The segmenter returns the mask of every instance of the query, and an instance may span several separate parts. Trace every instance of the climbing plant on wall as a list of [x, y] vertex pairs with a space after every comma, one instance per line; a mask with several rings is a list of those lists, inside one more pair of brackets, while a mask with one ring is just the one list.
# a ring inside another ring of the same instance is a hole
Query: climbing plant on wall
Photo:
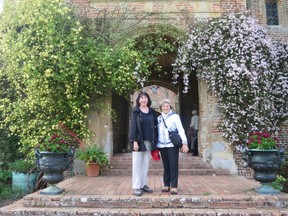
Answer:
[[122, 39], [122, 44], [115, 41], [117, 34], [110, 28], [106, 28], [105, 33], [97, 34], [95, 29], [91, 28], [90, 23], [86, 25], [82, 18], [76, 13], [74, 8], [67, 5], [61, 0], [17, 0], [13, 1], [5, 1], [4, 11], [0, 18], [0, 74], [1, 96], [0, 101], [1, 125], [9, 129], [10, 134], [19, 135], [23, 153], [33, 151], [33, 147], [43, 138], [49, 136], [57, 126], [59, 122], [64, 123], [69, 129], [78, 134], [79, 138], [84, 139], [89, 137], [88, 120], [86, 113], [91, 107], [91, 97], [106, 97], [112, 89], [120, 95], [124, 95], [143, 84], [149, 75], [149, 66], [157, 59], [157, 55], [163, 54], [163, 50], [147, 52], [137, 49], [137, 41], [133, 39]]
[[288, 48], [287, 44], [279, 42], [273, 42], [262, 27], [257, 23], [256, 19], [244, 13], [238, 13], [225, 15], [221, 17], [207, 20], [196, 23], [193, 27], [182, 47], [178, 51], [178, 56], [175, 64], [174, 77], [176, 78], [183, 73], [184, 84], [186, 87], [184, 91], [188, 90], [190, 72], [196, 69], [198, 77], [206, 81], [213, 92], [219, 99], [219, 105], [223, 120], [219, 126], [225, 136], [229, 141], [234, 142], [245, 140], [250, 132], [255, 131], [278, 131], [279, 122], [287, 117], [288, 75]]

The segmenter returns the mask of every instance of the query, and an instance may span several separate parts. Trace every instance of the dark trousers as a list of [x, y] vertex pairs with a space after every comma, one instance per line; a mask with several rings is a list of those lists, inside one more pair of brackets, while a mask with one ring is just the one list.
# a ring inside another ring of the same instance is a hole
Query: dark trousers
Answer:
[[172, 147], [170, 148], [162, 148], [160, 149], [162, 161], [164, 168], [164, 172], [163, 176], [164, 186], [172, 187], [173, 188], [177, 188], [178, 184], [178, 172], [179, 152], [179, 148]]
[[198, 137], [192, 137], [191, 146], [192, 151], [193, 155], [198, 156]]

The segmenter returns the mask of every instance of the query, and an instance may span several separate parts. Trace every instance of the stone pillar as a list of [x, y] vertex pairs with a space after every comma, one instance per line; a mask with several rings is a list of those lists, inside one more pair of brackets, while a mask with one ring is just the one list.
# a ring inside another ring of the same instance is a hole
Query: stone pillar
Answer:
[[199, 153], [202, 157], [204, 161], [210, 163], [214, 169], [223, 169], [228, 170], [230, 174], [237, 174], [237, 167], [235, 161], [233, 157], [233, 147], [223, 139], [222, 132], [218, 130], [217, 126], [221, 121], [221, 117], [218, 108], [218, 101], [217, 99], [208, 88], [207, 84], [203, 80], [199, 80], [199, 115], [200, 119], [199, 132], [199, 138], [198, 142], [199, 148]]
[[107, 98], [105, 99], [97, 99], [93, 102], [92, 106], [96, 107], [93, 110], [93, 108], [89, 111], [87, 115], [89, 120], [89, 129], [91, 130], [92, 134], [90, 140], [92, 144], [95, 144], [99, 146], [104, 148], [104, 150], [108, 153], [109, 159], [113, 152], [113, 133], [112, 126], [111, 109], [112, 100], [111, 96], [107, 96]]

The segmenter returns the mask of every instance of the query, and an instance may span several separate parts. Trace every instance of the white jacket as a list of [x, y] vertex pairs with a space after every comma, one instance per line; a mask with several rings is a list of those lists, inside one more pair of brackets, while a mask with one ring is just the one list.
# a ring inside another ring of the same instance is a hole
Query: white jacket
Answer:
[[[182, 125], [179, 115], [172, 111], [170, 111], [167, 115], [162, 113], [159, 117], [158, 115], [158, 142], [157, 147], [160, 148], [170, 147], [174, 147], [169, 138], [168, 130], [170, 131], [174, 131], [177, 129], [180, 136], [181, 136], [182, 142], [183, 144], [187, 144], [187, 138], [185, 134], [185, 131]], [[168, 131], [166, 128], [163, 121], [163, 117], [164, 118]]]

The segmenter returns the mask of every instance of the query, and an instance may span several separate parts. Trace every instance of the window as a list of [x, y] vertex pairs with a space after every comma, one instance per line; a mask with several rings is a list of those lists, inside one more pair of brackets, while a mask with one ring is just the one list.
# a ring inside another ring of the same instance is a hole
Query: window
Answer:
[[252, 9], [252, 0], [247, 0], [246, 3], [246, 9], [248, 10]]
[[266, 13], [267, 21], [267, 25], [279, 25], [278, 17], [278, 13], [277, 0], [266, 0]]

